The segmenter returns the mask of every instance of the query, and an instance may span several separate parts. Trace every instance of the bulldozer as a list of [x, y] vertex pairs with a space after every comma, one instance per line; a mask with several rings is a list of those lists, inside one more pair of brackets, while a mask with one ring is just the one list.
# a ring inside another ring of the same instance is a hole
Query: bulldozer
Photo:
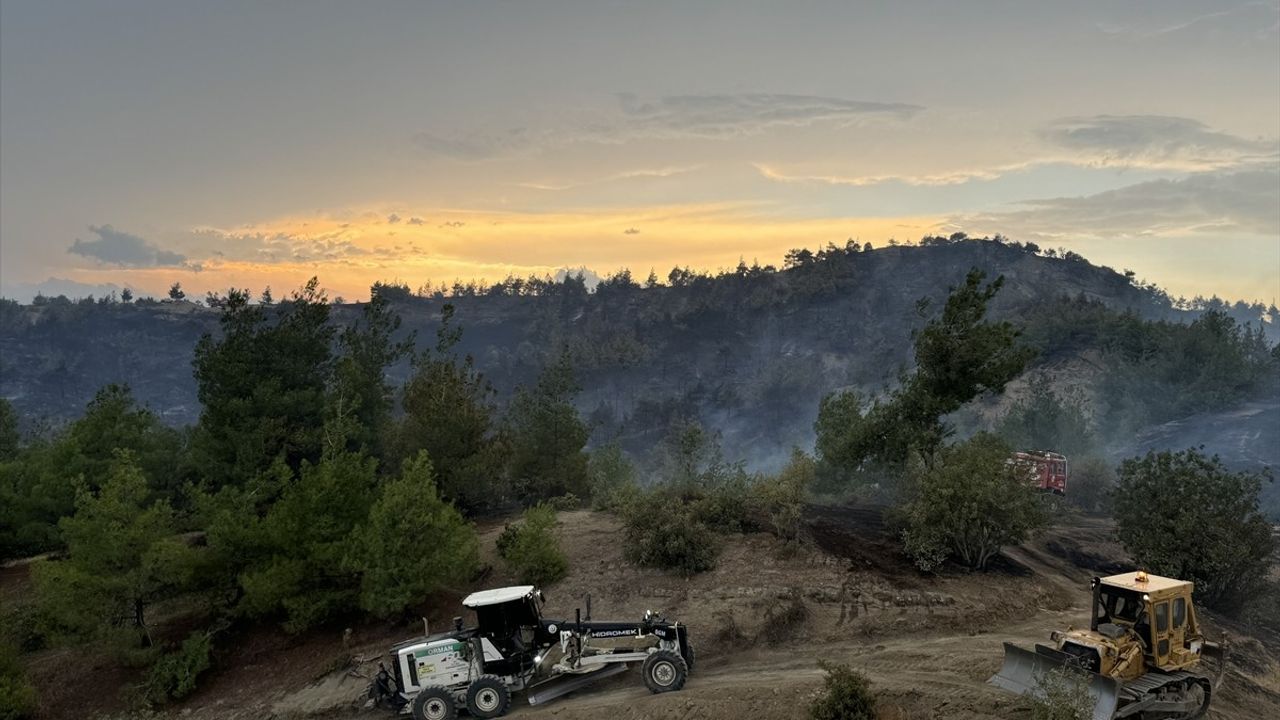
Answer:
[[[1087, 680], [1088, 691], [1094, 702], [1093, 720], [1191, 720], [1205, 716], [1225, 668], [1225, 645], [1205, 640], [1192, 600], [1193, 583], [1138, 571], [1092, 579], [1092, 608], [1089, 628], [1051, 632], [1052, 647], [1037, 644], [1033, 652], [1006, 642], [1003, 668], [988, 682], [1020, 695], [1043, 696], [1045, 679], [1055, 672], [1070, 667]], [[1202, 669], [1203, 658], [1214, 658], [1217, 667], [1213, 677]]]

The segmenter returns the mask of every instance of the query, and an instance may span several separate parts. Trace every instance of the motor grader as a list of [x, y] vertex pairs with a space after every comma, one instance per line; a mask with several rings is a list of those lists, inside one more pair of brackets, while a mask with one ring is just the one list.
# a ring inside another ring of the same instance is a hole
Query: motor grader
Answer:
[[640, 621], [592, 621], [589, 595], [585, 620], [579, 609], [572, 620], [550, 619], [542, 617], [543, 593], [532, 586], [514, 586], [474, 592], [463, 600], [463, 606], [475, 612], [477, 624], [467, 628], [459, 616], [450, 630], [414, 638], [391, 648], [391, 670], [382, 664], [369, 689], [369, 699], [377, 705], [410, 711], [415, 720], [453, 720], [463, 707], [474, 718], [498, 718], [509, 710], [513, 693], [524, 692], [530, 705], [539, 705], [640, 664], [644, 684], [653, 694], [681, 690], [695, 662], [687, 626], [648, 611]]
[[[1034, 653], [1006, 642], [1004, 663], [999, 673], [990, 679], [991, 684], [1022, 695], [1042, 696], [1047, 677], [1065, 667], [1076, 669], [1087, 678], [1088, 692], [1095, 702], [1093, 720], [1117, 720], [1123, 718], [1138, 720], [1190, 720], [1204, 717], [1226, 664], [1223, 646], [1205, 639], [1192, 602], [1193, 583], [1136, 571], [1092, 580], [1092, 610], [1089, 628], [1050, 633], [1055, 646], [1036, 645]], [[1200, 667], [1204, 657], [1216, 658], [1216, 674], [1212, 677]]]

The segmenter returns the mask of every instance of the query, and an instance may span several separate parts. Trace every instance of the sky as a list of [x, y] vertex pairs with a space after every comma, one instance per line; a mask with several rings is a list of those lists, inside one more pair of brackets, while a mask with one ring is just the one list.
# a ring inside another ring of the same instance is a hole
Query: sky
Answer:
[[878, 246], [938, 233], [995, 234], [1075, 251], [1183, 295], [1280, 302], [1280, 1], [1159, 1], [783, 2], [724, 0], [701, 2], [245, 2], [0, 0], [0, 295], [24, 300], [38, 291], [80, 294], [124, 287], [159, 296], [176, 280], [192, 292], [271, 286], [277, 296], [316, 274], [332, 295], [361, 299], [375, 280], [422, 284], [555, 273], [561, 267], [665, 275], [675, 265], [714, 270], [752, 261], [780, 264], [786, 249], [855, 239]]

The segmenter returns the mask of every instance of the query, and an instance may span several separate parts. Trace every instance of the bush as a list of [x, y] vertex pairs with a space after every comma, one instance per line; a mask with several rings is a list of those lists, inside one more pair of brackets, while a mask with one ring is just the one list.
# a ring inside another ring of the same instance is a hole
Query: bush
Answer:
[[1155, 573], [1194, 582], [1197, 598], [1204, 604], [1225, 611], [1238, 611], [1247, 600], [1255, 597], [1268, 576], [1274, 544], [1271, 525], [1259, 510], [1259, 494], [1263, 481], [1272, 481], [1268, 472], [1230, 472], [1216, 456], [1208, 457], [1195, 448], [1176, 453], [1160, 452], [1122, 462], [1114, 498], [1118, 537], [1139, 564]]
[[383, 615], [397, 612], [424, 598], [428, 593], [469, 579], [478, 567], [478, 543], [473, 526], [465, 520], [457, 509], [440, 497], [432, 464], [426, 452], [422, 450], [416, 457], [405, 462], [400, 477], [387, 481], [364, 523], [354, 532], [355, 542], [348, 562], [362, 572], [360, 602], [364, 609]]
[[543, 503], [525, 510], [519, 524], [506, 526], [497, 541], [498, 553], [521, 582], [540, 586], [544, 586], [562, 579], [568, 573], [568, 562], [561, 548], [555, 532], [558, 522], [554, 508], [548, 504]]
[[18, 651], [7, 642], [0, 642], [0, 720], [22, 720], [33, 717], [37, 706], [35, 691], [27, 679], [23, 668], [18, 659]]
[[719, 541], [714, 531], [696, 515], [692, 506], [680, 504], [679, 500], [661, 492], [653, 492], [641, 497], [628, 508], [624, 519], [626, 527], [626, 556], [638, 565], [678, 571], [687, 576], [714, 568], [719, 551]]
[[597, 510], [620, 512], [630, 502], [634, 501], [638, 491], [635, 481], [635, 469], [618, 445], [609, 444], [592, 452], [589, 459], [588, 468], [592, 507]]
[[1067, 499], [1086, 513], [1110, 513], [1112, 504], [1112, 496], [1116, 481], [1116, 474], [1110, 465], [1100, 458], [1088, 457], [1071, 464], [1067, 490]]
[[876, 720], [876, 700], [870, 689], [870, 684], [865, 676], [844, 664], [835, 664], [818, 661], [825, 674], [823, 693], [810, 704], [809, 713], [810, 720]]
[[760, 478], [752, 487], [752, 494], [759, 509], [768, 517], [773, 533], [787, 542], [798, 542], [803, 529], [804, 503], [809, 488], [813, 486], [817, 471], [817, 464], [814, 458], [795, 448], [789, 462], [776, 476]]
[[1033, 697], [1030, 720], [1091, 720], [1094, 715], [1095, 702], [1089, 692], [1087, 675], [1082, 671], [1070, 665], [1065, 665], [1059, 668], [1051, 670], [1036, 678], [1037, 683], [1043, 694]]
[[810, 610], [804, 602], [800, 589], [792, 588], [785, 597], [773, 600], [766, 608], [760, 633], [763, 638], [771, 643], [780, 643], [793, 639], [797, 631], [810, 618]]
[[967, 441], [947, 447], [940, 451], [931, 464], [917, 463], [911, 470], [909, 499], [902, 509], [905, 521], [904, 546], [922, 570], [931, 570], [947, 557], [954, 556], [967, 567], [983, 570], [991, 558], [1005, 545], [1018, 543], [1047, 522], [1048, 516], [1038, 492], [1027, 480], [1025, 468], [1009, 462], [1010, 449], [994, 435], [980, 433]]
[[161, 704], [185, 697], [195, 690], [197, 678], [211, 666], [210, 654], [212, 647], [212, 631], [199, 631], [189, 636], [177, 650], [160, 656], [148, 673], [143, 690], [145, 699], [152, 704]]

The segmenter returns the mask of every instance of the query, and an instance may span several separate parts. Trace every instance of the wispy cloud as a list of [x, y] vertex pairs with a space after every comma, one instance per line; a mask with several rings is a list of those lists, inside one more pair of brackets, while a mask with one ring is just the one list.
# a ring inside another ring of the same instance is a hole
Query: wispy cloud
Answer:
[[668, 178], [693, 172], [701, 169], [700, 164], [690, 166], [675, 166], [656, 168], [645, 168], [623, 171], [596, 178], [586, 180], [569, 182], [522, 182], [515, 185], [524, 188], [547, 191], [560, 191], [621, 181], [640, 179]]
[[804, 183], [861, 187], [897, 183], [913, 186], [936, 186], [955, 185], [977, 180], [994, 180], [1008, 173], [1027, 169], [1038, 163], [1022, 163], [990, 168], [979, 168], [934, 174], [912, 175], [891, 175], [792, 174], [770, 165], [753, 162], [753, 166], [761, 176], [774, 181], [788, 183]]
[[91, 258], [101, 263], [121, 267], [139, 268], [144, 267], [180, 267], [188, 260], [184, 255], [160, 248], [151, 242], [139, 236], [117, 230], [109, 225], [89, 226], [89, 231], [98, 237], [88, 240], [76, 239], [68, 249], [69, 253]]
[[497, 131], [471, 130], [456, 134], [434, 131], [417, 133], [412, 139], [417, 146], [434, 154], [470, 161], [484, 160], [539, 149], [559, 147], [581, 142], [615, 144], [644, 139], [726, 139], [760, 134], [778, 127], [799, 127], [825, 123], [851, 125], [871, 119], [907, 120], [923, 109], [918, 105], [865, 101], [823, 96], [757, 93], [727, 94], [676, 95], [645, 99], [629, 93], [617, 95], [617, 106], [602, 113], [583, 113], [592, 119], [573, 125], [534, 128], [518, 127]]
[[1280, 31], [1280, 2], [1247, 2], [1229, 8], [1170, 21], [1121, 24], [1099, 24], [1098, 28], [1105, 34], [1138, 39], [1153, 39], [1167, 36], [1182, 37], [1196, 33], [1224, 33], [1232, 37], [1247, 36], [1266, 38]]
[[1067, 151], [1079, 162], [1128, 167], [1132, 166], [1178, 170], [1200, 170], [1226, 168], [1266, 159], [1275, 160], [1280, 152], [1280, 139], [1249, 139], [1213, 130], [1201, 122], [1185, 117], [1153, 115], [1099, 115], [1088, 117], [1067, 117], [1050, 122], [1039, 134], [1050, 144]]
[[991, 181], [1007, 175], [1053, 165], [1092, 168], [1140, 169], [1176, 173], [1189, 173], [1222, 170], [1268, 169], [1280, 164], [1280, 138], [1247, 138], [1215, 130], [1194, 119], [1172, 116], [1148, 115], [1120, 116], [1060, 117], [1044, 125], [1033, 134], [1040, 142], [1031, 144], [1025, 149], [1026, 160], [921, 173], [860, 173], [844, 171], [840, 166], [828, 161], [818, 166], [823, 169], [792, 170], [778, 164], [758, 162], [752, 165], [761, 176], [777, 182], [859, 187], [893, 184], [912, 186], [937, 186], [956, 185], [974, 181]]
[[716, 94], [667, 96], [652, 100], [644, 100], [630, 94], [619, 95], [622, 112], [629, 121], [627, 129], [632, 133], [669, 137], [719, 138], [757, 134], [778, 126], [806, 126], [823, 122], [851, 124], [871, 116], [878, 116], [906, 120], [924, 108], [902, 103], [871, 102], [823, 96], [751, 93], [747, 94]]
[[1280, 171], [1253, 170], [1249, 171], [1196, 173], [1183, 179], [1147, 181], [1092, 195], [1028, 200], [1009, 211], [953, 217], [949, 222], [957, 226], [1027, 238], [1066, 239], [1083, 236], [1121, 238], [1125, 237], [1239, 233], [1266, 236], [1280, 236], [1280, 207], [1275, 203], [1280, 194]]

